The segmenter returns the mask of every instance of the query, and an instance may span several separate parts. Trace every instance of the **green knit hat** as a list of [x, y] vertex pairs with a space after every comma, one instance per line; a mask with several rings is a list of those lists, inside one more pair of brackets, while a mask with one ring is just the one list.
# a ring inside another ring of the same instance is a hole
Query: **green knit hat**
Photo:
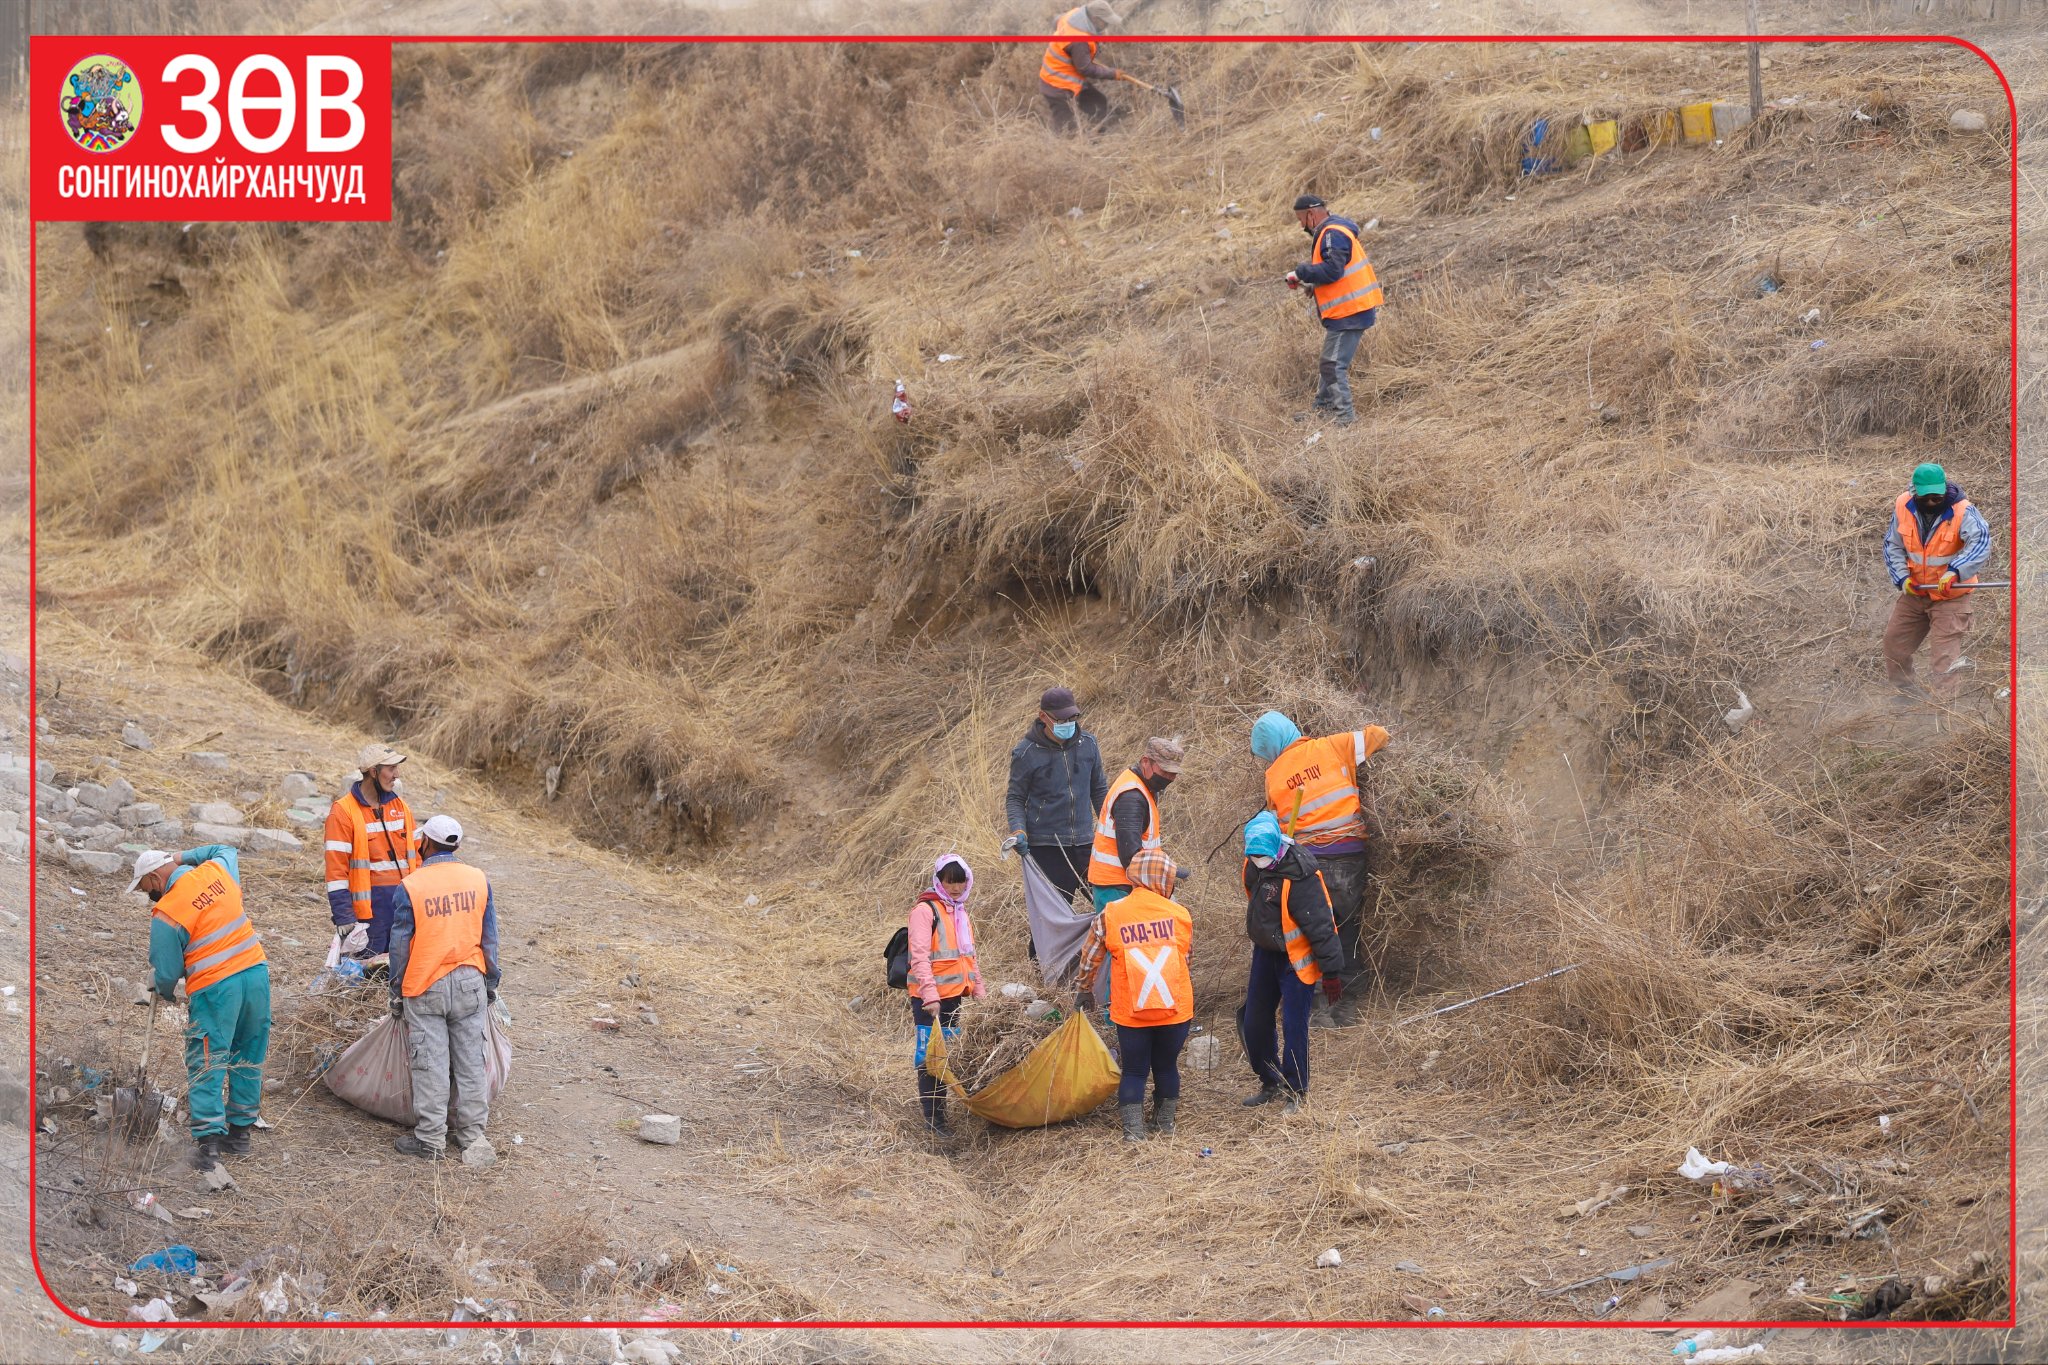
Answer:
[[1912, 488], [1915, 497], [1946, 493], [1948, 480], [1942, 465], [1929, 462], [1918, 465], [1913, 473]]

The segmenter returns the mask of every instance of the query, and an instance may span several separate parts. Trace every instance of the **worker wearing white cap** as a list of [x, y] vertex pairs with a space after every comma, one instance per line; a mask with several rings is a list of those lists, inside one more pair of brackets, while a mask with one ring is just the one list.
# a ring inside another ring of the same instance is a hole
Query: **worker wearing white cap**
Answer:
[[382, 963], [388, 951], [393, 897], [400, 882], [415, 865], [412, 812], [396, 790], [398, 768], [407, 758], [381, 742], [364, 746], [357, 759], [361, 778], [333, 802], [325, 823], [326, 891], [335, 931], [344, 937], [344, 949], [367, 963]]
[[226, 845], [208, 845], [173, 854], [151, 849], [138, 854], [129, 891], [142, 890], [154, 905], [149, 946], [156, 997], [172, 1000], [180, 977], [186, 982], [188, 1017], [185, 1054], [189, 1082], [187, 1104], [196, 1150], [194, 1165], [209, 1170], [224, 1152], [239, 1154], [250, 1152], [250, 1131], [258, 1119], [271, 1016], [268, 968], [261, 941], [244, 913], [236, 849]]
[[[462, 1150], [482, 1137], [489, 1109], [485, 1067], [487, 1014], [500, 980], [494, 903], [486, 874], [455, 859], [464, 834], [454, 818], [436, 814], [419, 829], [423, 862], [395, 891], [389, 947], [392, 1014], [406, 1023], [417, 1127], [393, 1141], [398, 1152], [430, 1159], [441, 1157], [450, 1142]], [[452, 1081], [455, 1113], [449, 1113]]]

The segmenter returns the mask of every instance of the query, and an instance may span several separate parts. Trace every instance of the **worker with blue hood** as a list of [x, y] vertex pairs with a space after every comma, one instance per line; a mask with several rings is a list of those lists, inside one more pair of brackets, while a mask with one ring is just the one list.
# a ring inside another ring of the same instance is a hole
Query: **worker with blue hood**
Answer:
[[1246, 1057], [1260, 1082], [1260, 1090], [1242, 1102], [1251, 1107], [1283, 1099], [1290, 1113], [1308, 1091], [1308, 1033], [1311, 1008], [1318, 1000], [1341, 1001], [1344, 957], [1333, 916], [1329, 891], [1316, 858], [1285, 836], [1275, 815], [1262, 811], [1245, 826], [1241, 883], [1247, 895], [1246, 932], [1253, 945], [1251, 967], [1238, 1022]]
[[1364, 764], [1390, 740], [1387, 730], [1376, 725], [1316, 738], [1304, 737], [1299, 727], [1283, 713], [1269, 710], [1257, 718], [1251, 729], [1251, 751], [1265, 765], [1267, 811], [1275, 817], [1284, 836], [1313, 854], [1327, 887], [1343, 952], [1342, 995], [1318, 1004], [1313, 1021], [1316, 1027], [1345, 1027], [1356, 1023], [1362, 992], [1354, 989], [1363, 970], [1360, 946], [1364, 892], [1378, 851]]

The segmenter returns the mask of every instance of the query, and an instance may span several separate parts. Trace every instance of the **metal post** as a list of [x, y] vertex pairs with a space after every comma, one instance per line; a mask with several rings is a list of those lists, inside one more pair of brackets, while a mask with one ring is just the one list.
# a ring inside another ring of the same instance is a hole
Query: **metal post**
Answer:
[[[1760, 57], [1760, 44], [1753, 42], [1748, 45], [1750, 104], [1750, 121], [1753, 128], [1761, 120], [1763, 109]], [[1754, 37], [1759, 33], [1758, 0], [1747, 0], [1747, 32]]]

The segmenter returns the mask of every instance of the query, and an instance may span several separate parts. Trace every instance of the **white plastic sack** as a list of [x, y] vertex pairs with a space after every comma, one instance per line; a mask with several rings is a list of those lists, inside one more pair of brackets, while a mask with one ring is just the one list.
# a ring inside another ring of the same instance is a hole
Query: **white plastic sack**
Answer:
[[[1076, 912], [1072, 901], [1061, 893], [1028, 855], [1022, 861], [1026, 910], [1042, 979], [1051, 984], [1061, 983], [1069, 974], [1069, 968], [1077, 962], [1094, 919], [1093, 914]], [[1096, 995], [1098, 1003], [1108, 1003], [1109, 972], [1099, 972]]]
[[[416, 1124], [406, 1023], [385, 1015], [323, 1073], [323, 1082], [335, 1095], [368, 1113], [409, 1127]], [[513, 1049], [493, 1013], [486, 1011], [486, 1103], [494, 1103], [508, 1080]], [[450, 1107], [452, 1112], [456, 1089], [451, 1078]]]

